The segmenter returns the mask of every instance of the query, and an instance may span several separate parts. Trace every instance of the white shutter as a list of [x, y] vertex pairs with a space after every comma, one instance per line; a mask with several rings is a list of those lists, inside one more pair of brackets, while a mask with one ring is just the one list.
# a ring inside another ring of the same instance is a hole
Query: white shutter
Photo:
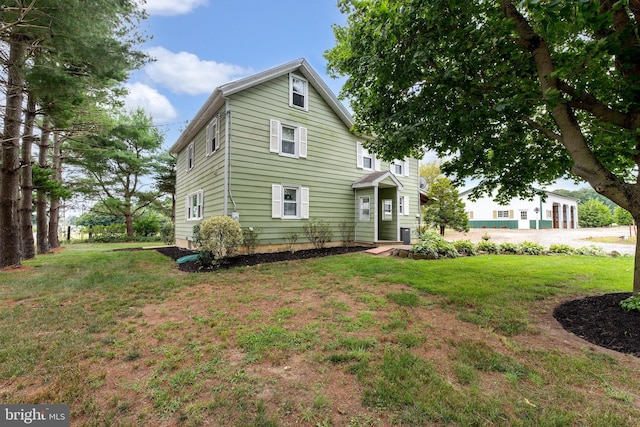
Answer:
[[381, 171], [381, 163], [377, 156], [374, 156], [375, 170], [376, 171]]
[[404, 161], [404, 176], [409, 176], [409, 161], [408, 159]]
[[204, 216], [203, 196], [203, 190], [199, 191], [197, 195], [198, 203], [198, 218], [203, 218]]
[[357, 168], [363, 168], [363, 148], [361, 143], [359, 142], [357, 142]]
[[299, 135], [298, 134], [299, 140], [299, 157], [306, 158], [307, 158], [307, 128], [303, 127], [299, 127], [298, 129]]
[[309, 217], [309, 188], [302, 187], [301, 190], [301, 218], [304, 219], [308, 219]]
[[281, 218], [282, 214], [282, 209], [281, 205], [282, 201], [282, 186], [277, 184], [272, 184], [272, 218]]
[[405, 215], [409, 215], [409, 209], [410, 203], [409, 198], [408, 196], [404, 196], [404, 213]]
[[280, 121], [276, 120], [270, 120], [270, 152], [279, 153], [280, 149]]
[[205, 139], [206, 151], [207, 155], [213, 154], [212, 153], [211, 145], [212, 129], [212, 123], [214, 122], [209, 122], [209, 123], [206, 127], [206, 134]]

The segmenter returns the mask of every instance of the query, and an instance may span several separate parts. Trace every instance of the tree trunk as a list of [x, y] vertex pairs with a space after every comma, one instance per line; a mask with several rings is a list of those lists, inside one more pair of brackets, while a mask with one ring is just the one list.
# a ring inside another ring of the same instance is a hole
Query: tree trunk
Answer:
[[135, 236], [133, 226], [133, 214], [131, 211], [131, 207], [130, 202], [126, 202], [124, 212], [126, 226], [127, 236], [132, 240]]
[[445, 235], [445, 227], [444, 225], [440, 225], [439, 227], [440, 235], [443, 236]]
[[21, 243], [22, 259], [31, 259], [35, 257], [35, 246], [34, 242], [32, 221], [33, 195], [32, 162], [31, 152], [34, 138], [33, 132], [36, 114], [36, 104], [33, 96], [28, 95], [27, 106], [22, 144], [22, 155], [21, 186], [22, 196], [19, 211], [21, 235]]
[[17, 204], [19, 189], [19, 166], [20, 131], [24, 84], [23, 67], [26, 56], [26, 46], [18, 36], [12, 35], [8, 43], [9, 53], [9, 58], [6, 64], [7, 74], [5, 111], [2, 144], [2, 163], [0, 179], [0, 268], [16, 265], [20, 265], [21, 254], [20, 249], [20, 234], [18, 218]]
[[[36, 210], [36, 217], [37, 231], [36, 235], [37, 245], [37, 254], [43, 254], [49, 252], [48, 233], [47, 206], [47, 197], [45, 192], [43, 189], [39, 189], [37, 193]], [[45, 117], [42, 128], [42, 134], [39, 146], [39, 166], [42, 168], [48, 168], [48, 161], [49, 141], [51, 133], [50, 124], [48, 118]]]
[[[60, 197], [56, 194], [52, 194], [51, 197], [49, 215], [48, 242], [50, 249], [60, 248], [60, 244], [58, 232], [59, 230], [59, 217]], [[60, 183], [62, 182], [61, 159], [61, 139], [58, 133], [54, 131], [54, 141], [52, 157], [52, 167], [53, 171], [52, 178], [56, 181]]]

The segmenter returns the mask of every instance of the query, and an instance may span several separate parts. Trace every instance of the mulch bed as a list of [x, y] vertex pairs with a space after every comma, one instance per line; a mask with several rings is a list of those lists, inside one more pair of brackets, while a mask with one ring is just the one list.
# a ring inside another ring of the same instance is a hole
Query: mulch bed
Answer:
[[[361, 252], [371, 248], [360, 246], [350, 246], [348, 247], [340, 247], [300, 250], [293, 252], [258, 253], [249, 255], [240, 255], [228, 258], [223, 263], [206, 268], [201, 265], [199, 261], [187, 262], [178, 265], [179, 270], [187, 272], [207, 272], [236, 267], [243, 267], [276, 262], [315, 258], [357, 252]], [[175, 260], [187, 255], [195, 254], [194, 251], [183, 249], [176, 247], [165, 247], [155, 249], [159, 252]]]
[[565, 302], [555, 308], [553, 315], [564, 328], [591, 343], [616, 351], [640, 357], [640, 312], [628, 312], [622, 309], [619, 304], [623, 299], [629, 297], [632, 293], [614, 293], [596, 296], [592, 296]]

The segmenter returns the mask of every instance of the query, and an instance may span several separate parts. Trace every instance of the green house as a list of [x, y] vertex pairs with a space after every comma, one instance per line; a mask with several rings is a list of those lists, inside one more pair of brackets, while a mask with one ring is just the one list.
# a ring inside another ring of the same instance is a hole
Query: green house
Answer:
[[364, 139], [352, 133], [353, 118], [305, 59], [300, 59], [216, 88], [169, 151], [177, 156], [176, 217], [175, 233], [177, 246], [193, 247], [193, 227], [211, 216], [230, 216], [239, 221], [243, 229], [251, 227], [259, 233], [259, 251], [266, 252], [284, 250], [292, 234], [297, 234], [299, 247], [311, 247], [304, 235], [303, 226], [311, 220], [322, 220], [331, 225], [334, 240], [326, 246], [342, 245], [342, 230], [345, 225], [353, 227], [351, 239], [357, 242], [370, 243], [407, 241], [413, 233], [419, 212], [418, 161], [412, 157], [391, 162], [382, 162], [364, 148]]

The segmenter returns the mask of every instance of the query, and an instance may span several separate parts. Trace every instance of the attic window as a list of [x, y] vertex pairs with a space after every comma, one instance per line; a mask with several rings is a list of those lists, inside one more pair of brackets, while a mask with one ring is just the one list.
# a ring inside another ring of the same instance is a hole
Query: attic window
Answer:
[[290, 74], [290, 106], [300, 108], [306, 110], [308, 109], [308, 81], [294, 74]]

